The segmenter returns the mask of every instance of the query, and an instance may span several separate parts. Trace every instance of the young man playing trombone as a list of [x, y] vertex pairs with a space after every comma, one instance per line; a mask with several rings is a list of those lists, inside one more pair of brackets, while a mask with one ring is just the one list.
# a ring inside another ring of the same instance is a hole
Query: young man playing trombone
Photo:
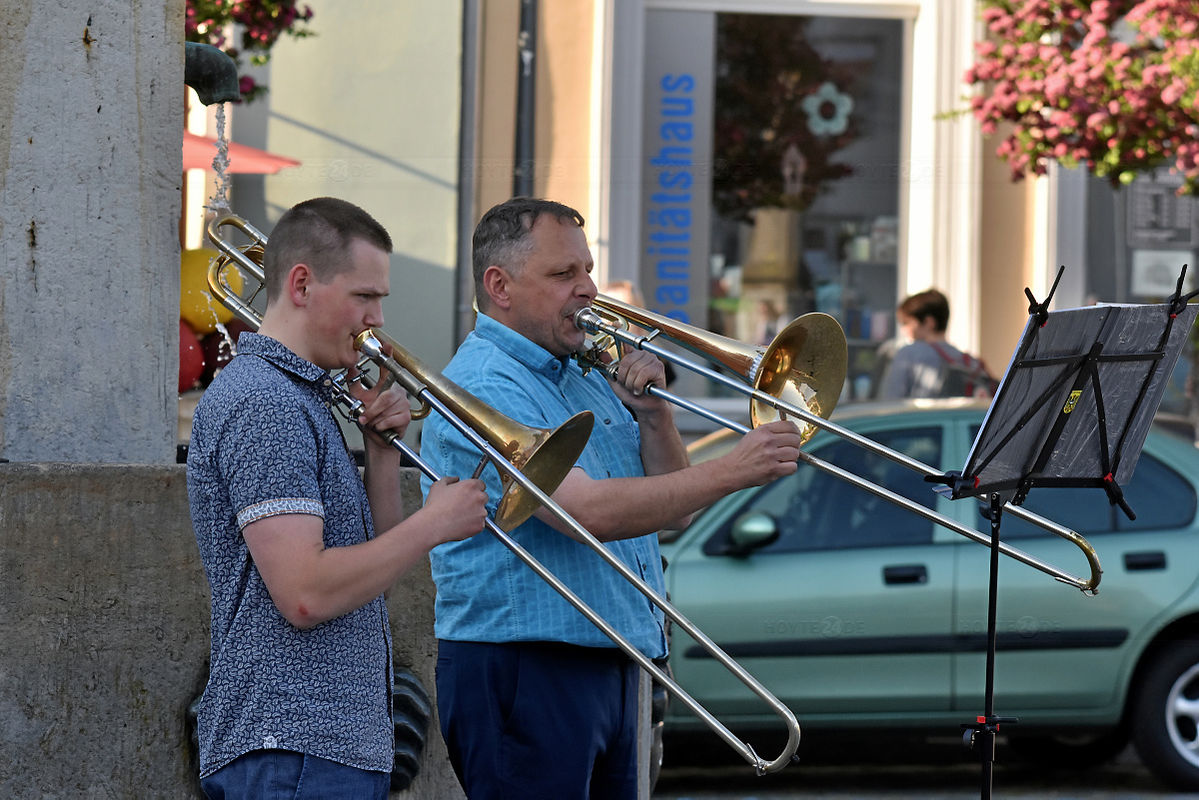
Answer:
[[208, 798], [332, 797], [386, 799], [395, 758], [390, 704], [391, 644], [383, 593], [435, 544], [474, 535], [485, 520], [482, 482], [442, 480], [432, 488], [423, 508], [406, 517], [400, 502], [400, 455], [378, 432], [402, 433], [411, 419], [406, 394], [398, 388], [351, 386], [350, 393], [364, 404], [361, 414], [367, 465], [364, 483], [334, 416], [329, 370], [356, 368], [355, 334], [382, 323], [381, 299], [388, 294], [391, 241], [385, 230], [361, 208], [334, 198], [319, 198], [296, 205], [279, 220], [264, 252], [267, 304], [258, 332], [241, 334], [237, 354], [207, 389], [194, 415], [187, 474], [193, 526], [211, 590], [211, 664], [198, 716], [201, 783]]
[[[582, 369], [569, 357], [583, 346], [585, 335], [573, 322], [574, 313], [594, 300], [593, 265], [578, 211], [552, 201], [517, 198], [490, 209], [475, 229], [472, 260], [479, 315], [476, 325], [443, 374], [497, 410], [523, 424], [555, 428], [578, 411], [591, 410], [597, 421], [586, 449], [552, 499], [661, 595], [664, 585], [656, 531], [685, 525], [690, 515], [728, 493], [794, 472], [801, 442], [798, 428], [788, 421], [760, 426], [722, 458], [690, 467], [668, 403], [643, 391], [664, 381], [663, 364], [647, 352], [633, 351], [621, 360], [614, 380]], [[436, 580], [437, 694], [441, 725], [453, 765], [470, 800], [589, 800], [637, 797], [637, 666], [612, 641], [493, 537], [481, 536], [436, 547], [430, 555]], [[649, 659], [667, 654], [663, 614], [588, 547], [561, 532], [569, 527], [544, 510], [512, 532], [517, 540]], [[472, 475], [481, 456], [443, 419], [431, 418], [422, 432], [422, 456], [441, 474]], [[497, 471], [484, 471], [492, 512], [501, 494]]]

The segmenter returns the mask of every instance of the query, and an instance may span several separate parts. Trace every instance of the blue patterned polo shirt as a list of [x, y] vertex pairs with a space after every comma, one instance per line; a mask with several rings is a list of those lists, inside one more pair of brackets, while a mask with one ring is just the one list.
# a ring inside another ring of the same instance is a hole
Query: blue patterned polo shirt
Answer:
[[[522, 424], [554, 429], [580, 410], [592, 410], [596, 424], [578, 464], [593, 479], [643, 476], [638, 425], [597, 370], [585, 376], [573, 360], [558, 357], [486, 315], [479, 314], [476, 326], [447, 366], [444, 375], [492, 407]], [[550, 641], [611, 648], [614, 643], [488, 532], [466, 540], [439, 545], [431, 553], [432, 574], [436, 583], [435, 632], [440, 639], [483, 642]], [[585, 545], [533, 518], [512, 531], [512, 536], [649, 658], [665, 656], [666, 644], [662, 612]], [[439, 415], [431, 415], [422, 430], [422, 456], [439, 474], [470, 477], [480, 461], [480, 452]], [[605, 543], [605, 546], [662, 596], [665, 590], [656, 534]], [[490, 465], [483, 474], [490, 498], [488, 509], [494, 514], [500, 495], [499, 472]], [[426, 495], [431, 481], [421, 481]]]
[[248, 332], [240, 335], [237, 354], [206, 390], [195, 412], [188, 457], [187, 478], [192, 524], [211, 591], [211, 646], [209, 679], [199, 707], [198, 727], [201, 777], [205, 777], [245, 753], [259, 749], [279, 749], [307, 753], [365, 770], [391, 771], [394, 763], [393, 727], [390, 716], [391, 644], [386, 607], [382, 596], [354, 611], [304, 631], [289, 624], [277, 610], [250, 555], [240, 530], [253, 521], [279, 514], [308, 514], [323, 518], [325, 547], [347, 546], [365, 541], [375, 534], [364, 486], [335, 419], [327, 373], [270, 338]]

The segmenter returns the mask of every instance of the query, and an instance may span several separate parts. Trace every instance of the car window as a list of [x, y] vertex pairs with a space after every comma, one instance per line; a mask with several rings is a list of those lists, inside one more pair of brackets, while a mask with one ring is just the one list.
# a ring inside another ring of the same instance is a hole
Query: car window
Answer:
[[[1034, 487], [1022, 505], [1024, 509], [1084, 535], [1090, 535], [1112, 531], [1114, 521], [1106, 493], [1099, 488], [1064, 488]], [[1001, 540], [1023, 539], [1053, 534], [1041, 527], [1007, 514], [1001, 517]], [[990, 529], [979, 528], [985, 533]]]
[[[1123, 489], [1126, 501], [1138, 517], [1130, 521], [1121, 510], [1110, 504], [1106, 492], [1100, 488], [1057, 488], [1033, 487], [1023, 505], [1026, 509], [1086, 536], [1116, 531], [1157, 530], [1190, 526], [1196, 510], [1196, 495], [1190, 483], [1160, 460], [1143, 453], [1129, 483]], [[1001, 538], [1018, 539], [1052, 534], [1040, 527], [1006, 514], [1001, 523]]]
[[1126, 500], [1137, 516], [1135, 520], [1130, 520], [1121, 512], [1115, 514], [1117, 530], [1166, 529], [1186, 527], [1190, 525], [1196, 513], [1196, 495], [1191, 484], [1175, 471], [1158, 459], [1142, 454], [1134, 471], [1130, 484], [1125, 490]]
[[[763, 512], [774, 518], [780, 534], [776, 541], [754, 552], [776, 553], [928, 543], [933, 539], [933, 522], [813, 466], [801, 462], [797, 472], [746, 495], [747, 499], [731, 514], [705, 544], [705, 553], [716, 554], [725, 553], [730, 531], [736, 519], [748, 512]], [[920, 473], [874, 454], [846, 440], [840, 439], [810, 448], [812, 454], [866, 480], [889, 489], [932, 509], [937, 497]], [[925, 463], [936, 465], [941, 463], [942, 429], [937, 425], [871, 434], [873, 440]]]

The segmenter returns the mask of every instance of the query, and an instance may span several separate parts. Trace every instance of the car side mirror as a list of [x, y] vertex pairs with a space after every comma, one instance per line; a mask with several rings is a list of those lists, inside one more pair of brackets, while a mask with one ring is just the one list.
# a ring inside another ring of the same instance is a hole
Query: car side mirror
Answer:
[[736, 556], [745, 556], [754, 550], [759, 549], [778, 540], [780, 533], [777, 522], [772, 515], [759, 511], [751, 511], [742, 514], [735, 519], [731, 526], [726, 554]]

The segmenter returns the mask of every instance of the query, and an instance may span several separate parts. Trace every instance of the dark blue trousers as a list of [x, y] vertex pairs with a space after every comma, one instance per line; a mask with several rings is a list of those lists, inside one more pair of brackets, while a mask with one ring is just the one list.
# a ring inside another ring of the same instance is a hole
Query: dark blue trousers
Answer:
[[436, 675], [437, 697], [441, 728], [452, 764], [469, 800], [635, 800], [637, 793], [638, 666], [616, 648], [590, 648], [554, 643], [478, 643], [440, 640]]

